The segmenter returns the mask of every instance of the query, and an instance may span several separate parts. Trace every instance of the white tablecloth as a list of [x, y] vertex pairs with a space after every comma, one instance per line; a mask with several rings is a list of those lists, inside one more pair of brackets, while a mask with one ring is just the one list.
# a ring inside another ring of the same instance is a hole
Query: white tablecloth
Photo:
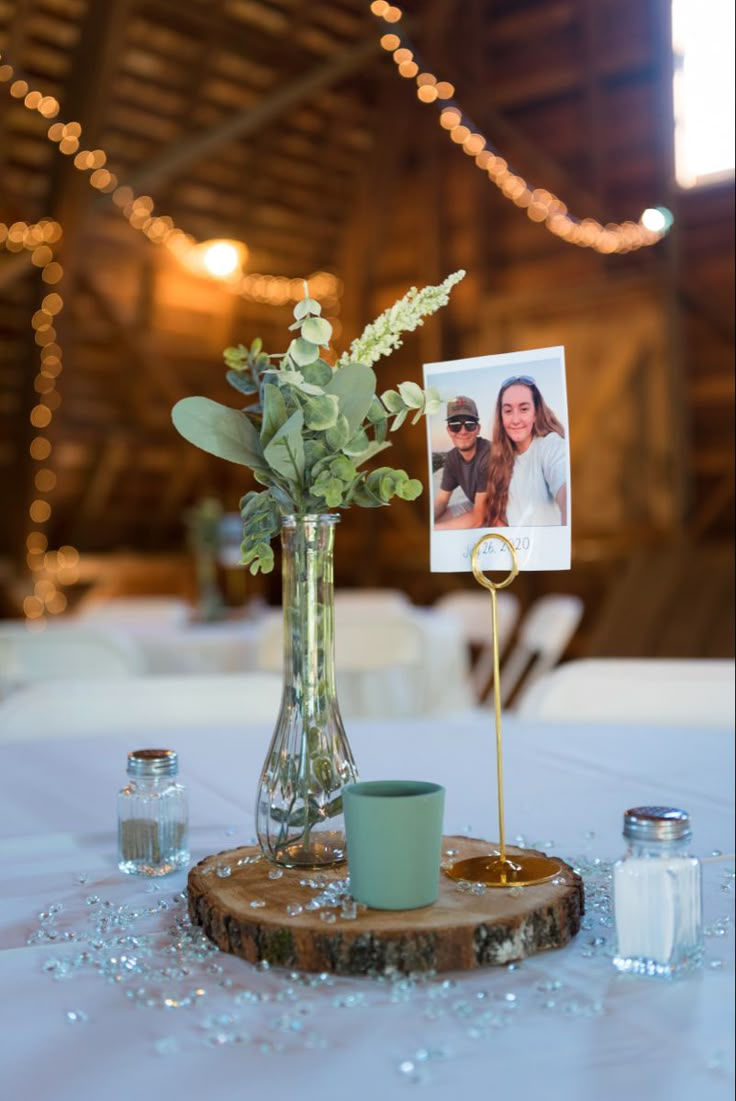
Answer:
[[[684, 806], [693, 815], [694, 850], [704, 858], [733, 844], [733, 732], [641, 728], [591, 729], [536, 725], [508, 719], [505, 725], [506, 821], [509, 842], [518, 834], [588, 868], [586, 927], [568, 948], [527, 959], [520, 966], [400, 982], [339, 978], [313, 986], [276, 968], [265, 973], [222, 953], [188, 965], [189, 975], [151, 971], [178, 965], [176, 920], [183, 914], [184, 872], [153, 884], [119, 875], [115, 860], [115, 798], [128, 748], [145, 743], [145, 731], [132, 731], [128, 744], [117, 738], [0, 746], [0, 844], [4, 899], [0, 920], [0, 972], [5, 1008], [1, 1040], [4, 1096], [46, 1101], [103, 1101], [208, 1095], [227, 1101], [245, 1098], [399, 1098], [414, 1088], [430, 1098], [511, 1097], [588, 1101], [724, 1099], [733, 1095], [733, 858], [705, 862], [706, 963], [699, 974], [672, 984], [615, 974], [606, 955], [612, 933], [596, 904], [605, 886], [605, 863], [622, 852], [621, 815], [626, 806], [657, 802]], [[348, 729], [363, 778], [409, 777], [439, 780], [447, 785], [446, 831], [497, 837], [491, 718], [472, 721], [353, 722]], [[254, 788], [270, 730], [254, 727], [238, 730], [209, 730], [172, 739], [190, 787], [193, 860], [252, 839]], [[114, 922], [96, 946], [81, 940], [100, 911], [113, 921], [117, 907], [156, 908], [163, 901], [168, 908], [135, 919], [119, 945], [110, 945]], [[55, 940], [27, 945], [39, 927], [56, 934]], [[162, 1007], [186, 988], [193, 1004]], [[102, 969], [73, 963], [89, 951]], [[56, 903], [64, 907], [51, 918], [37, 919]], [[145, 982], [134, 973], [142, 958], [148, 970]]]

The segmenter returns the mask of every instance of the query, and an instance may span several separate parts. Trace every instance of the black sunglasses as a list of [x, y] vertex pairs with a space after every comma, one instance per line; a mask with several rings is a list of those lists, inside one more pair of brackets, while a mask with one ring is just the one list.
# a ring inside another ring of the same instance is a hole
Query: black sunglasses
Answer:
[[533, 377], [525, 375], [513, 376], [506, 379], [501, 385], [501, 390], [512, 384], [520, 383], [529, 386], [536, 386], [536, 381]]
[[479, 427], [479, 420], [472, 418], [455, 418], [447, 420], [447, 426], [450, 432], [457, 433], [463, 428], [467, 431], [473, 431]]

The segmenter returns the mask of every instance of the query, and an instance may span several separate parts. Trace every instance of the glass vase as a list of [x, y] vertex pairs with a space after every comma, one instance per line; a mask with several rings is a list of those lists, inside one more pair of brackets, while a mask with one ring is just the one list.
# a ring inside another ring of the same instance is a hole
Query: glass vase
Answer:
[[261, 774], [257, 796], [257, 834], [262, 851], [272, 862], [289, 867], [315, 868], [340, 863], [346, 856], [342, 788], [358, 776], [339, 710], [335, 683], [333, 553], [335, 527], [340, 517], [334, 514], [286, 517], [282, 523], [283, 659], [283, 696], [277, 724]]

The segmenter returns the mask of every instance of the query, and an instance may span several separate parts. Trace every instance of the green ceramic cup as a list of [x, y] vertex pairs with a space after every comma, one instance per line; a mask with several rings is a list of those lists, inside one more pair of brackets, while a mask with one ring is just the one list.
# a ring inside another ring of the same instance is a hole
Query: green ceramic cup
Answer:
[[439, 784], [420, 781], [389, 780], [355, 783], [345, 787], [343, 793], [348, 861], [352, 897], [374, 909], [392, 910], [414, 909], [432, 904], [438, 897], [445, 789]]

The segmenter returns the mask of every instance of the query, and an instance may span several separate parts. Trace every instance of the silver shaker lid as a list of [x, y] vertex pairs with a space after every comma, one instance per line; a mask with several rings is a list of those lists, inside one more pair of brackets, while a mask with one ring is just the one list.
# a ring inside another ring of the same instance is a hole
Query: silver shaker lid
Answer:
[[691, 837], [690, 819], [688, 813], [678, 808], [659, 806], [643, 806], [629, 809], [624, 814], [624, 823], [623, 834], [625, 838], [644, 841], [669, 841], [686, 840]]
[[137, 777], [160, 777], [175, 776], [178, 772], [178, 756], [175, 751], [168, 749], [140, 749], [127, 754], [127, 771], [129, 775]]

